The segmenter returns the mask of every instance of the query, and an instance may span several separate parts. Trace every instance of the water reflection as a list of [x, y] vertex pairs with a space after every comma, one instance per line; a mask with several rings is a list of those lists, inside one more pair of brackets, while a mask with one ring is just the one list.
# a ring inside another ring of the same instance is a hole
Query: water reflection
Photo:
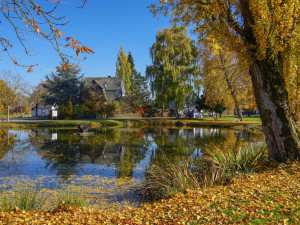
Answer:
[[173, 129], [169, 129], [161, 127], [147, 129], [101, 129], [93, 130], [94, 135], [85, 137], [73, 135], [74, 130], [70, 129], [39, 129], [12, 131], [0, 130], [0, 168], [2, 172], [1, 176], [22, 175], [32, 176], [39, 175], [50, 175], [54, 174], [59, 177], [66, 179], [72, 175], [80, 176], [88, 174], [119, 178], [124, 177], [133, 177], [143, 179], [145, 168], [154, 163], [165, 163], [166, 158], [172, 162], [181, 161], [190, 157], [201, 157], [201, 149], [213, 144], [217, 144], [231, 146], [237, 146], [248, 145], [254, 142], [259, 142], [263, 140], [263, 136], [240, 131], [218, 128]]
[[28, 186], [38, 187], [46, 189], [51, 193], [51, 202], [55, 202], [57, 195], [56, 190], [71, 187], [83, 195], [92, 204], [97, 204], [97, 207], [105, 209], [110, 208], [122, 208], [130, 206], [139, 205], [142, 198], [134, 193], [134, 188], [141, 184], [145, 178], [145, 171], [155, 164], [163, 164], [167, 161], [176, 162], [193, 157], [201, 158], [202, 149], [213, 144], [233, 146], [240, 146], [263, 141], [264, 136], [250, 133], [218, 128], [172, 129], [159, 127], [149, 129], [93, 129], [94, 135], [90, 136], [82, 136], [72, 135], [77, 130], [71, 129], [44, 129], [10, 130], [0, 130], [0, 189], [16, 189]]
[[16, 141], [16, 139], [15, 141], [16, 135], [11, 134], [6, 130], [2, 129], [4, 130], [0, 130], [0, 159], [3, 159], [6, 155], [8, 152], [8, 151], [12, 150]]

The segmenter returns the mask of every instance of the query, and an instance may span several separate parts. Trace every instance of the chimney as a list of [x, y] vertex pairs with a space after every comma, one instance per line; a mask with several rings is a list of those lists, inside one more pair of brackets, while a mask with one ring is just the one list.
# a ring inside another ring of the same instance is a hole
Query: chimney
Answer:
[[109, 76], [108, 74], [108, 78], [111, 78], [110, 74]]

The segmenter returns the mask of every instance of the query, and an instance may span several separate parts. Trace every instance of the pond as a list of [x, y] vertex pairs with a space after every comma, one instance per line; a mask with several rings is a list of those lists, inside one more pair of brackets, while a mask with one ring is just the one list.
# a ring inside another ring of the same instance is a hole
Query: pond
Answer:
[[16, 191], [26, 187], [37, 187], [46, 195], [50, 195], [47, 202], [49, 209], [53, 206], [58, 191], [67, 190], [75, 191], [85, 197], [89, 205], [102, 209], [115, 208], [120, 208], [139, 205], [142, 199], [136, 189], [142, 184], [145, 177], [145, 170], [155, 163], [178, 162], [193, 157], [201, 157], [201, 150], [210, 145], [224, 145], [235, 146], [263, 142], [264, 136], [247, 132], [221, 128], [205, 128], [185, 129], [156, 127], [145, 129], [124, 128], [112, 129], [104, 128], [90, 129], [94, 134], [90, 136], [83, 136], [73, 135], [78, 131], [74, 129], [51, 129], [0, 130], [0, 187], [2, 191]]

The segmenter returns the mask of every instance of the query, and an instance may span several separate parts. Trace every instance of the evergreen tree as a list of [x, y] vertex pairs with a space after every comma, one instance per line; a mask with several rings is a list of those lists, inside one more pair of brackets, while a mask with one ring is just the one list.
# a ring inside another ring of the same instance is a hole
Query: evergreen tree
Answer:
[[151, 94], [148, 88], [147, 78], [145, 76], [141, 76], [143, 75], [135, 69], [135, 65], [133, 57], [130, 51], [129, 50], [128, 58], [128, 62], [129, 62], [131, 66], [132, 76], [132, 90], [131, 88], [132, 94], [134, 94], [140, 102], [141, 105], [144, 105], [147, 100], [149, 100], [150, 94]]
[[116, 77], [123, 77], [124, 81], [125, 88], [126, 92], [126, 95], [130, 95], [132, 92], [132, 76], [131, 65], [128, 60], [128, 55], [126, 55], [124, 51], [123, 46], [121, 46], [120, 50], [117, 57], [116, 68]]
[[135, 82], [134, 82], [137, 75], [137, 70], [135, 69], [135, 65], [133, 57], [130, 51], [129, 50], [128, 57], [128, 61], [130, 64], [131, 71], [132, 75], [130, 78], [132, 79], [130, 79], [131, 83], [131, 93], [135, 93], [136, 89], [135, 84]]
[[147, 104], [145, 103], [149, 100], [151, 92], [149, 91], [148, 86], [147, 79], [144, 75], [143, 77], [139, 71], [134, 78], [134, 84], [133, 82], [135, 89], [135, 94], [140, 100], [142, 105]]
[[84, 83], [82, 74], [80, 74], [80, 69], [71, 67], [67, 67], [66, 70], [62, 69], [56, 72], [46, 76], [46, 81], [43, 85], [47, 92], [47, 95], [44, 95], [43, 97], [47, 103], [52, 104], [54, 103], [67, 105], [71, 101], [72, 105], [79, 103], [81, 94], [82, 94]]

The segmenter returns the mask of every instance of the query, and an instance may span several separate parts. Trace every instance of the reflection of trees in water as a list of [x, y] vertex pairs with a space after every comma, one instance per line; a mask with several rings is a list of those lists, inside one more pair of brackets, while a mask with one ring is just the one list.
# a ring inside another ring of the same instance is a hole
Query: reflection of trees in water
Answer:
[[176, 129], [156, 128], [154, 131], [152, 128], [154, 143], [155, 141], [156, 146], [152, 153], [151, 159], [151, 163], [166, 163], [166, 159], [173, 163], [185, 160], [191, 157], [201, 157], [201, 150], [208, 147], [212, 145], [218, 145], [222, 147], [228, 147], [230, 148], [249, 145], [254, 142], [258, 142], [263, 140], [263, 135], [258, 135], [252, 134], [248, 132], [242, 131], [237, 131], [229, 129], [219, 128], [205, 128], [183, 129]]
[[166, 158], [170, 162], [175, 163], [183, 160], [188, 158], [195, 150], [195, 139], [191, 130], [177, 129], [162, 129], [157, 132], [153, 135], [153, 139], [155, 144], [156, 145], [152, 151], [152, 154], [150, 158], [150, 164], [161, 164], [166, 163]]
[[16, 135], [13, 135], [9, 134], [9, 131], [4, 129], [0, 129], [0, 159], [3, 159], [9, 151], [13, 149], [15, 145], [16, 142], [15, 137], [16, 139]]
[[117, 177], [131, 177], [133, 174], [133, 170], [138, 163], [145, 158], [146, 154], [151, 143], [148, 138], [144, 131], [140, 129], [115, 129], [106, 131], [107, 143], [110, 144], [116, 144], [121, 145], [125, 150], [121, 162], [116, 164], [116, 169], [117, 167], [116, 173]]
[[165, 163], [165, 157], [172, 162], [177, 162], [191, 157], [197, 156], [194, 152], [198, 152], [198, 157], [201, 156], [201, 149], [213, 144], [218, 144], [222, 146], [237, 146], [250, 144], [248, 140], [254, 141], [252, 136], [242, 132], [221, 128], [173, 129], [158, 128], [144, 130], [138, 129], [100, 129], [94, 130], [95, 135], [86, 137], [77, 136], [73, 135], [74, 130], [57, 129], [58, 141], [51, 141], [53, 129], [33, 130], [30, 135], [31, 143], [36, 146], [38, 154], [46, 161], [47, 167], [59, 175], [69, 175], [79, 173], [82, 167], [80, 164], [116, 165], [116, 176], [121, 177], [132, 176], [135, 166], [144, 160], [148, 150], [152, 148], [152, 156], [150, 156], [150, 164], [155, 163]]
[[[74, 131], [58, 130], [58, 141], [51, 141], [49, 137], [51, 136], [51, 130], [35, 130], [31, 136], [31, 138], [37, 145], [39, 154], [46, 163], [47, 167], [59, 175], [63, 175], [65, 177], [69, 175], [78, 173], [80, 170], [79, 164], [84, 163], [89, 164], [110, 165], [112, 164], [117, 166], [117, 177], [132, 176], [134, 166], [141, 160], [145, 158], [145, 155], [148, 148], [146, 143], [146, 139], [141, 135], [139, 130], [133, 131], [131, 132], [119, 130], [97, 130], [93, 136], [84, 137], [72, 135]], [[48, 138], [46, 137], [45, 132], [48, 133]]]
[[[30, 148], [30, 144], [28, 140], [22, 141], [24, 140], [18, 140], [18, 131], [12, 132], [9, 130], [1, 129], [0, 132], [0, 159], [1, 175], [4, 176], [9, 176], [12, 170], [15, 171], [20, 171], [19, 167], [20, 163], [24, 161], [24, 155], [26, 151]], [[21, 130], [20, 133], [22, 132]]]
[[60, 175], [66, 178], [70, 175], [73, 175], [79, 172], [80, 170], [79, 164], [89, 160], [88, 164], [89, 163], [94, 163], [94, 160], [101, 156], [102, 152], [100, 147], [98, 150], [98, 145], [103, 144], [103, 140], [100, 136], [98, 140], [94, 136], [88, 137], [82, 137], [73, 135], [74, 131], [61, 129], [56, 131], [57, 132], [58, 140], [51, 140], [52, 134], [52, 130], [45, 130], [37, 129], [32, 133], [31, 138], [34, 144], [36, 144], [38, 154], [46, 161], [46, 167], [52, 171], [56, 171], [57, 175]]

